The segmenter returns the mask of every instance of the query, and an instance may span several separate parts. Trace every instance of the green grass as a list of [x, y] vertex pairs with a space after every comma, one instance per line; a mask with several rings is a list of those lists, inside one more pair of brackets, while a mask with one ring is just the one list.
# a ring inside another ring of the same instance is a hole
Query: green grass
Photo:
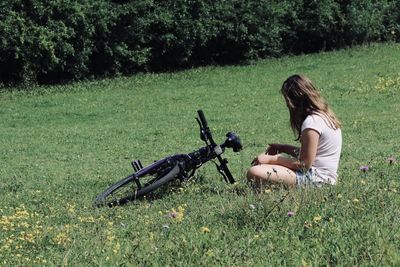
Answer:
[[[4, 91], [0, 93], [0, 203], [0, 266], [54, 265], [77, 266], [282, 266], [358, 265], [369, 266], [400, 266], [400, 178], [399, 165], [386, 162], [389, 156], [399, 157], [400, 44], [382, 44], [334, 52], [260, 61], [248, 66], [206, 67], [170, 74], [151, 74], [19, 91]], [[287, 110], [279, 90], [284, 79], [294, 73], [304, 73], [315, 82], [343, 122], [343, 150], [337, 186], [322, 189], [288, 190], [284, 188], [273, 188], [260, 195], [254, 194], [246, 185], [244, 175], [252, 158], [270, 142], [294, 143], [294, 136], [289, 127]], [[232, 172], [239, 182], [233, 186], [224, 183], [212, 164], [204, 165], [197, 173], [193, 181], [171, 189], [159, 199], [139, 201], [122, 207], [94, 209], [92, 203], [96, 195], [109, 185], [130, 172], [130, 160], [139, 158], [146, 164], [170, 154], [192, 151], [202, 145], [194, 118], [199, 107], [204, 110], [217, 141], [222, 142], [226, 132], [233, 130], [241, 136], [245, 148], [241, 154], [226, 153]], [[371, 166], [369, 172], [362, 174], [358, 168], [363, 165]], [[174, 219], [165, 215], [175, 209], [179, 216]], [[296, 216], [288, 217], [287, 211], [294, 211]]]

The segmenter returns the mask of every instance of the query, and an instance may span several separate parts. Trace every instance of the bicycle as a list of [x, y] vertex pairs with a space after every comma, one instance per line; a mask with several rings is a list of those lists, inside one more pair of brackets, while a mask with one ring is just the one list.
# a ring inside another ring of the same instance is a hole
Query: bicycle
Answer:
[[181, 181], [185, 181], [194, 175], [196, 170], [206, 162], [218, 159], [219, 165], [214, 161], [217, 167], [218, 172], [222, 175], [225, 181], [233, 184], [235, 181], [227, 165], [228, 161], [221, 156], [224, 152], [226, 148], [232, 148], [233, 152], [238, 152], [242, 150], [242, 144], [239, 136], [232, 132], [227, 132], [225, 142], [219, 145], [214, 141], [212, 134], [204, 114], [202, 110], [198, 110], [196, 120], [200, 128], [200, 138], [204, 141], [206, 145], [195, 151], [187, 154], [177, 154], [163, 158], [143, 168], [141, 160], [134, 160], [131, 164], [134, 170], [134, 173], [117, 182], [98, 195], [95, 201], [95, 206], [111, 206], [122, 205], [142, 197], [173, 180], [178, 179]]

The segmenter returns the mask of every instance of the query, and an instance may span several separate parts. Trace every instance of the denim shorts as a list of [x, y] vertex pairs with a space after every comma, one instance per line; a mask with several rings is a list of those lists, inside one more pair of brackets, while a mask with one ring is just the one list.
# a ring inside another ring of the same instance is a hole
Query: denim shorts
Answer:
[[305, 187], [309, 186], [314, 187], [321, 187], [324, 185], [330, 185], [335, 184], [328, 178], [323, 176], [325, 176], [325, 175], [312, 166], [308, 171], [303, 171], [297, 170], [296, 173], [296, 185], [299, 187]]

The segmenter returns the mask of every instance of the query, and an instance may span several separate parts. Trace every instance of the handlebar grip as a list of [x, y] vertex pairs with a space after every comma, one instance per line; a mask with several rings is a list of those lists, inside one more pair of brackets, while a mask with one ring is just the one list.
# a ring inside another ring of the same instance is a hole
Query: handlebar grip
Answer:
[[197, 112], [199, 116], [199, 118], [201, 122], [203, 127], [207, 128], [208, 126], [205, 116], [202, 110], [198, 110]]

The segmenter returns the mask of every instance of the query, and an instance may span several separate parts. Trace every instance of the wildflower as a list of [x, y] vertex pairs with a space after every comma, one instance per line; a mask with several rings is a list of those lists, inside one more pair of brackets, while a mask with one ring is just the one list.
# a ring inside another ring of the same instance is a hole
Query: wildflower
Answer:
[[67, 209], [69, 213], [74, 214], [75, 212], [75, 205], [74, 205], [67, 203]]
[[209, 233], [210, 231], [211, 230], [207, 227], [202, 227], [201, 230], [203, 233]]
[[308, 229], [312, 227], [312, 223], [307, 221], [305, 221], [303, 227], [305, 228], [303, 229]]
[[68, 236], [68, 233], [66, 232], [61, 232], [57, 234], [53, 239], [54, 243], [58, 244], [59, 245], [64, 245], [71, 240], [70, 239]]
[[359, 200], [356, 198], [355, 197], [352, 201], [354, 202], [352, 203], [359, 203]]
[[183, 207], [179, 206], [177, 211], [174, 209], [172, 209], [170, 213], [169, 211], [166, 215], [166, 217], [174, 219], [178, 222], [181, 222], [184, 218], [184, 213], [185, 209]]
[[171, 218], [176, 218], [177, 217], [177, 213], [174, 208], [173, 210], [172, 208], [172, 211], [166, 214], [166, 217]]
[[295, 214], [296, 213], [292, 211], [288, 211], [287, 214], [288, 217], [293, 217]]
[[322, 219], [323, 218], [319, 215], [318, 215], [313, 218], [314, 222], [320, 222]]
[[364, 165], [366, 166], [360, 166], [360, 171], [364, 172], [368, 172], [369, 170], [369, 166], [368, 166]]
[[387, 160], [387, 161], [389, 164], [390, 165], [394, 164], [395, 162], [396, 164], [396, 158], [394, 157], [389, 157]]
[[311, 266], [311, 264], [309, 264], [306, 260], [302, 259], [301, 262], [302, 262], [301, 266], [306, 267]]
[[117, 254], [119, 252], [120, 248], [120, 243], [118, 242], [114, 245], [113, 250], [114, 254]]
[[107, 237], [106, 237], [109, 242], [113, 241], [116, 237], [114, 236], [116, 235], [109, 234], [111, 235], [107, 235]]
[[169, 229], [170, 228], [168, 224], [163, 224], [162, 227], [164, 229]]
[[82, 217], [78, 216], [78, 220], [81, 222], [88, 222], [92, 223], [96, 221], [95, 220], [93, 216], [86, 217]]
[[209, 257], [213, 257], [215, 255], [212, 249], [208, 249], [210, 250], [207, 250], [206, 255]]
[[256, 207], [254, 204], [250, 204], [249, 207], [254, 210]]

